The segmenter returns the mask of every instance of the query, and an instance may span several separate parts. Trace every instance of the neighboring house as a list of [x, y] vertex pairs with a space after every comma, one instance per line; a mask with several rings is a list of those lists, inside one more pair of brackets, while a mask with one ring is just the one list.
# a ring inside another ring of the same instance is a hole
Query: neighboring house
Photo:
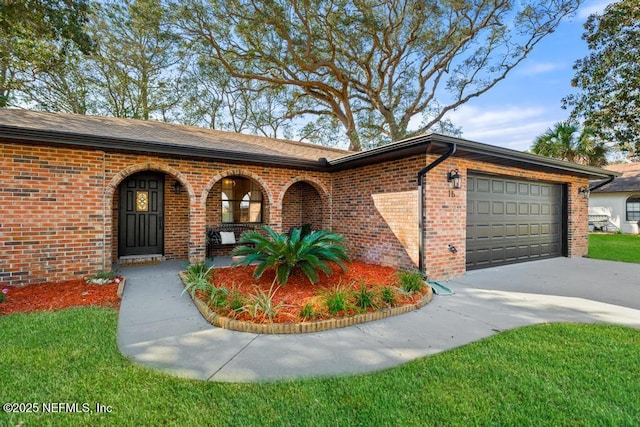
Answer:
[[[592, 180], [603, 180], [617, 173], [432, 133], [357, 153], [314, 145], [149, 121], [1, 109], [0, 120], [0, 283], [12, 285], [67, 279], [106, 269], [124, 257], [154, 257], [200, 261], [206, 256], [206, 229], [224, 231], [227, 227], [269, 225], [281, 231], [308, 223], [313, 229], [328, 228], [347, 237], [351, 258], [398, 267], [420, 267], [434, 280], [463, 275], [465, 270], [559, 256], [580, 257], [587, 253], [587, 201], [580, 192]], [[447, 179], [452, 175], [459, 175], [459, 189]]]
[[611, 182], [593, 191], [590, 196], [589, 203], [590, 229], [602, 229], [606, 231], [620, 231], [626, 234], [638, 234], [640, 230], [640, 163], [607, 165], [606, 169], [622, 174]]

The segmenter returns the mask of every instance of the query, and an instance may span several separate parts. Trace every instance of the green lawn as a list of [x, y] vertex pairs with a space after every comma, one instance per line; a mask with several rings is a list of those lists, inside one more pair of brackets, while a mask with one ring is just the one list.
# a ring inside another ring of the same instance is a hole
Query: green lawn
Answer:
[[609, 234], [589, 234], [589, 246], [588, 255], [590, 258], [628, 262], [636, 263], [640, 263], [640, 235]]
[[346, 377], [258, 384], [220, 384], [170, 378], [131, 364], [117, 350], [115, 336], [117, 313], [110, 309], [78, 308], [51, 313], [21, 314], [0, 318], [0, 402], [71, 402], [110, 405], [113, 411], [105, 414], [12, 414], [0, 413], [0, 425], [68, 425], [308, 425], [312, 426], [337, 425], [637, 425], [640, 418], [640, 331], [617, 326], [560, 324], [527, 327], [502, 333], [483, 341], [379, 373]]

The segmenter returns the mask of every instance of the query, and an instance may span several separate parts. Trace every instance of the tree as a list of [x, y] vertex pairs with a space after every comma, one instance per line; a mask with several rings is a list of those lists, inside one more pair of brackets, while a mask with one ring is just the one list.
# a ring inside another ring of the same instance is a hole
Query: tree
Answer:
[[[422, 0], [279, 0], [259, 1], [231, 0], [188, 0], [175, 4], [182, 33], [220, 62], [231, 76], [272, 85], [291, 87], [289, 118], [302, 115], [331, 116], [340, 122], [353, 150], [362, 149], [361, 134], [379, 136], [373, 143], [394, 141], [425, 132], [441, 120], [447, 112], [488, 91], [524, 59], [539, 41], [554, 30], [562, 18], [575, 11], [581, 0], [528, 1], [490, 0], [473, 1], [445, 0], [426, 2]], [[411, 126], [426, 110], [432, 116], [415, 127]]]
[[92, 48], [91, 39], [83, 29], [90, 12], [90, 6], [88, 0], [1, 0], [0, 5], [0, 109], [9, 106], [13, 95], [40, 73], [49, 71], [65, 63], [65, 56], [69, 50], [76, 48], [87, 54]]
[[553, 128], [548, 129], [545, 133], [537, 137], [532, 147], [532, 152], [540, 155], [592, 166], [602, 166], [607, 163], [606, 156], [608, 148], [604, 142], [598, 140], [594, 132], [591, 128], [584, 128], [580, 131], [579, 127], [575, 124], [568, 121], [564, 121], [555, 124]]
[[290, 121], [287, 117], [285, 87], [270, 88], [255, 84], [254, 82], [232, 77], [216, 61], [201, 55], [189, 68], [189, 72], [185, 80], [186, 94], [182, 107], [183, 114], [179, 120], [186, 124], [195, 125], [234, 132], [248, 132], [269, 137], [290, 137], [291, 133]]
[[90, 63], [85, 55], [78, 51], [70, 50], [60, 61], [57, 65], [46, 70], [42, 70], [32, 73], [30, 78], [23, 84], [16, 98], [20, 104], [25, 104], [29, 107], [45, 111], [85, 114], [96, 111], [95, 89], [90, 78]]
[[93, 80], [103, 101], [102, 114], [147, 120], [153, 116], [158, 119], [170, 120], [170, 111], [179, 103], [181, 91], [181, 71], [178, 66], [181, 60], [178, 36], [173, 32], [164, 0], [118, 0], [104, 2], [100, 7], [91, 25], [91, 32], [96, 42], [96, 51], [93, 57]]
[[590, 52], [588, 56], [577, 61], [574, 66], [576, 74], [572, 81], [572, 85], [581, 91], [577, 94], [573, 94], [563, 99], [563, 107], [573, 107], [572, 118], [583, 118], [585, 125], [593, 129], [600, 138], [616, 143], [620, 148], [631, 156], [640, 155], [640, 3], [636, 0], [621, 0], [606, 7], [602, 15], [595, 14], [590, 16], [585, 24], [583, 39], [587, 41]]

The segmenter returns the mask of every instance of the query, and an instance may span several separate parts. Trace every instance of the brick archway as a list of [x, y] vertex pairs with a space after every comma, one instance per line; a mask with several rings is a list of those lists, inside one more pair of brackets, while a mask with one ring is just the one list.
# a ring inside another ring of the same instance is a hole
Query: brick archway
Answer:
[[258, 175], [246, 169], [230, 169], [221, 172], [214, 176], [205, 186], [201, 194], [200, 201], [201, 208], [206, 208], [206, 201], [209, 193], [215, 184], [224, 178], [231, 176], [237, 176], [249, 178], [257, 182], [262, 188], [266, 197], [266, 203], [270, 205], [274, 199], [271, 190], [265, 181]]
[[[171, 259], [192, 258], [191, 250], [193, 246], [192, 241], [194, 225], [197, 214], [194, 210], [196, 203], [196, 196], [192, 186], [185, 176], [179, 171], [165, 164], [153, 162], [147, 162], [130, 165], [114, 175], [104, 189], [103, 199], [105, 227], [105, 263], [117, 260], [117, 241], [118, 225], [116, 219], [118, 214], [116, 208], [117, 204], [118, 190], [122, 182], [134, 174], [147, 171], [152, 172], [159, 172], [165, 174], [165, 194], [169, 197], [165, 199], [165, 227], [168, 231], [165, 235], [165, 244], [164, 253]], [[182, 194], [171, 191], [174, 182], [179, 182], [183, 190]]]
[[284, 232], [291, 227], [300, 226], [304, 224], [310, 224], [312, 229], [331, 228], [331, 199], [330, 194], [324, 185], [316, 179], [305, 175], [301, 175], [294, 178], [284, 185], [281, 193], [277, 201], [277, 209], [281, 214], [282, 228]]
[[191, 185], [183, 174], [177, 170], [169, 166], [159, 163], [141, 163], [139, 164], [131, 165], [121, 171], [111, 179], [105, 190], [105, 197], [108, 199], [113, 197], [120, 183], [130, 176], [138, 172], [145, 171], [153, 171], [162, 172], [171, 176], [181, 183], [182, 186], [186, 189], [190, 199], [195, 199], [195, 193]]

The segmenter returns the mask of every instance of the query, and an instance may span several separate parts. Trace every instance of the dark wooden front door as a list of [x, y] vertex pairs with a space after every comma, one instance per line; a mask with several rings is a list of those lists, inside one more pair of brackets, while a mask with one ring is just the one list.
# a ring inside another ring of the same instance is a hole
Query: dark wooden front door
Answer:
[[145, 173], [139, 173], [131, 176], [120, 184], [119, 201], [119, 256], [158, 254], [163, 254], [164, 248], [164, 176], [159, 174]]

